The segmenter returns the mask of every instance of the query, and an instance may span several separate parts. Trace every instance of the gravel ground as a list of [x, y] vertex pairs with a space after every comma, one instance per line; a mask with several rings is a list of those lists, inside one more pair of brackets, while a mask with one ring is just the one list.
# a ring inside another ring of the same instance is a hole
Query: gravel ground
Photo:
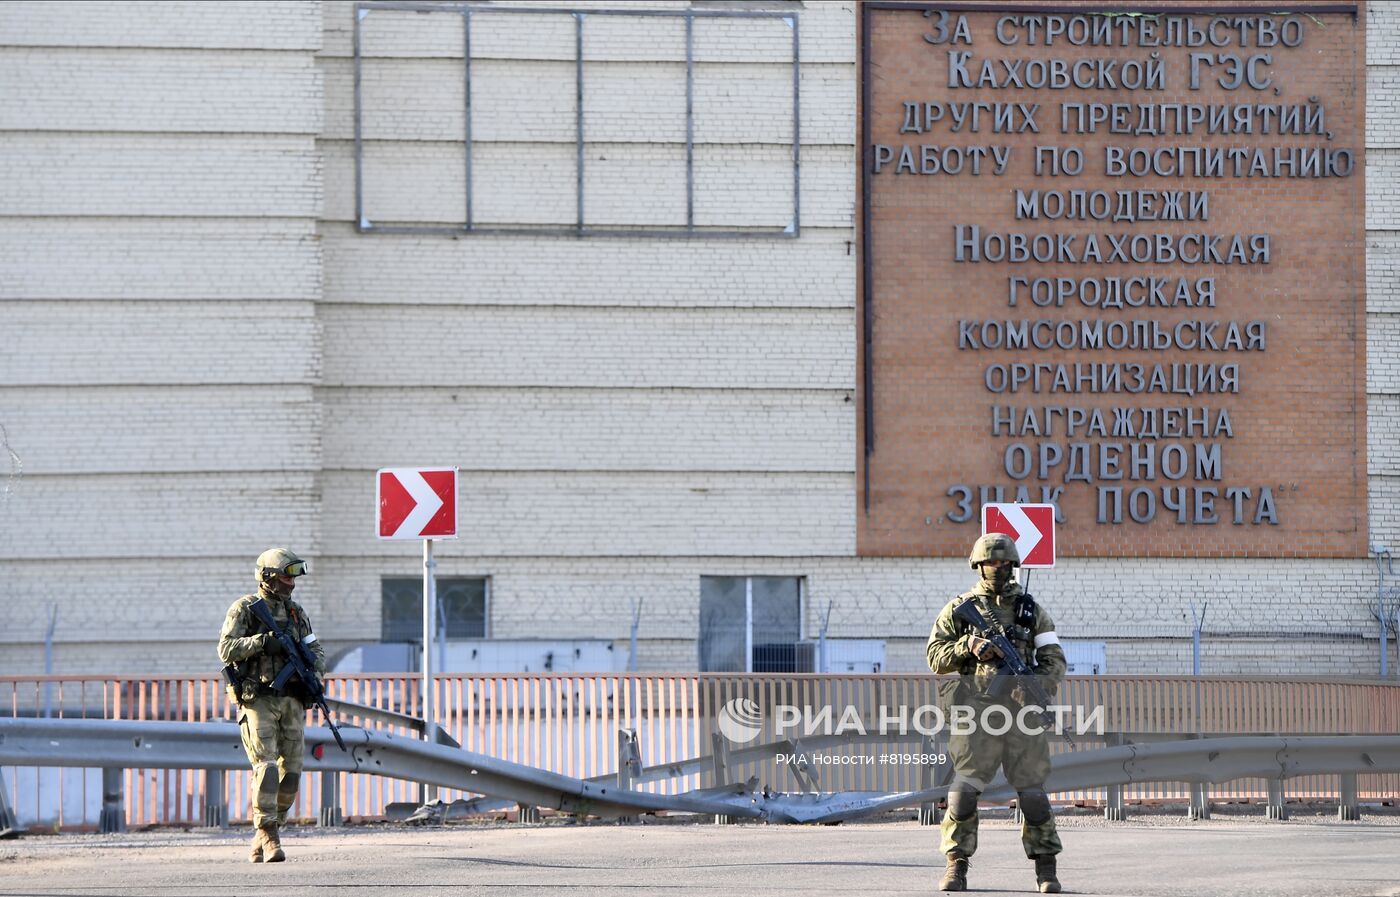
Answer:
[[[561, 817], [530, 826], [482, 820], [412, 828], [401, 824], [369, 824], [330, 829], [294, 825], [286, 831], [286, 864], [247, 864], [248, 828], [139, 831], [115, 835], [32, 835], [0, 843], [0, 897], [23, 895], [213, 895], [335, 893], [367, 896], [415, 891], [534, 896], [563, 889], [580, 895], [695, 894], [933, 894], [942, 867], [933, 830], [894, 814], [879, 821], [835, 826], [710, 825], [684, 819], [644, 819], [641, 824], [579, 823]], [[1323, 808], [1299, 808], [1286, 823], [1266, 821], [1255, 806], [1242, 815], [1222, 806], [1210, 821], [1186, 822], [1179, 810], [1141, 809], [1127, 823], [1108, 823], [1090, 812], [1060, 814], [1066, 851], [1059, 866], [1066, 893], [1190, 897], [1327, 894], [1348, 897], [1400, 897], [1400, 817], [1389, 808], [1365, 808], [1362, 822], [1338, 822]], [[1033, 868], [1021, 852], [1015, 826], [1003, 811], [986, 810], [970, 881], [974, 891], [1034, 892]]]

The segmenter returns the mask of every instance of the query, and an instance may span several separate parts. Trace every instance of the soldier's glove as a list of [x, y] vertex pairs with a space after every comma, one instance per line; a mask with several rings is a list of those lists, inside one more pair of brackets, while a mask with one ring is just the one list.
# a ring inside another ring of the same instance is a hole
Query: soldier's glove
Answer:
[[262, 654], [271, 657], [283, 656], [286, 652], [280, 640], [271, 632], [261, 634], [261, 639], [260, 650]]
[[977, 661], [986, 661], [994, 657], [1003, 657], [1002, 652], [990, 640], [972, 634], [968, 639], [968, 650]]

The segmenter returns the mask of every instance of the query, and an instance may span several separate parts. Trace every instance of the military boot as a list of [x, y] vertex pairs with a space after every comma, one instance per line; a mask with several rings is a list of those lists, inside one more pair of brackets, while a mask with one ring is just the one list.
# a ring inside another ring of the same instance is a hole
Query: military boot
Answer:
[[1036, 878], [1039, 891], [1043, 893], [1057, 893], [1061, 892], [1061, 886], [1057, 878], [1056, 865], [1056, 857], [1052, 854], [1042, 854], [1035, 857]]
[[939, 891], [963, 891], [967, 889], [967, 872], [969, 865], [968, 858], [954, 851], [950, 851], [947, 855], [947, 865], [943, 876], [939, 883]]
[[266, 832], [261, 828], [255, 828], [255, 833], [252, 848], [249, 857], [249, 861], [253, 863], [262, 863], [264, 860], [266, 841]]
[[265, 851], [264, 862], [270, 863], [281, 862], [285, 860], [285, 854], [281, 846], [278, 827], [275, 822], [266, 824], [259, 830], [265, 833]]

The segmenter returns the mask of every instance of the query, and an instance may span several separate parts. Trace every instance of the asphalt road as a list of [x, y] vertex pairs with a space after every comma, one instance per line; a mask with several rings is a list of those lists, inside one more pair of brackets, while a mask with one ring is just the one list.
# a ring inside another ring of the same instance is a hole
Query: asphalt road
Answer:
[[[283, 838], [289, 861], [279, 864], [248, 864], [248, 829], [134, 832], [118, 835], [36, 835], [0, 842], [0, 895], [312, 895], [447, 894], [533, 895], [565, 892], [581, 895], [695, 894], [932, 895], [942, 868], [933, 830], [906, 820], [824, 827], [686, 824], [651, 819], [639, 825], [571, 824], [558, 820], [536, 825], [464, 823], [418, 828], [384, 824], [326, 830], [293, 826]], [[1068, 893], [1186, 897], [1319, 894], [1376, 897], [1400, 896], [1400, 818], [1392, 816], [1345, 823], [1318, 818], [1280, 822], [1236, 818], [1190, 823], [1175, 815], [1111, 825], [1089, 817], [1062, 819], [1061, 879]], [[1016, 829], [1009, 821], [984, 819], [979, 852], [972, 862], [971, 889], [984, 893], [1035, 892], [1032, 865], [1021, 853]]]

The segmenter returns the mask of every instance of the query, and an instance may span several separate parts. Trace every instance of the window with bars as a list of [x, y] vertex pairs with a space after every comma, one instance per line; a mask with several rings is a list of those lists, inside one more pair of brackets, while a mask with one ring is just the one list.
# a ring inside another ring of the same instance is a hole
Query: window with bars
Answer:
[[[443, 577], [436, 581], [438, 619], [437, 630], [449, 639], [487, 638], [488, 582], [487, 578]], [[406, 642], [421, 643], [423, 627], [423, 578], [383, 577], [382, 582], [382, 617], [381, 640], [385, 642]]]
[[700, 597], [699, 668], [701, 672], [785, 671], [766, 667], [794, 665], [797, 661], [779, 655], [793, 654], [802, 636], [802, 581], [800, 577], [770, 576], [702, 576]]

